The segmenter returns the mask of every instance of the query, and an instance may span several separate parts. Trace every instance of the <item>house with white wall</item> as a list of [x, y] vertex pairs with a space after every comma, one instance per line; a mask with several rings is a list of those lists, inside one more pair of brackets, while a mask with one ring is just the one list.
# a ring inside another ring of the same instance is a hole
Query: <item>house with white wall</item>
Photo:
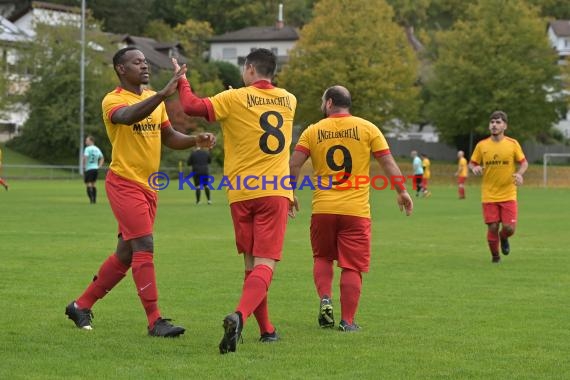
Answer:
[[[23, 46], [32, 40], [26, 33], [4, 17], [0, 16], [0, 69], [1, 73], [8, 82], [7, 92], [3, 96], [8, 96], [20, 94], [26, 89], [29, 82], [29, 77], [24, 68], [18, 64], [18, 52]], [[0, 112], [0, 141], [3, 141], [18, 133], [20, 128], [28, 117], [29, 111], [26, 105], [22, 103], [16, 103]]]
[[299, 33], [297, 29], [293, 27], [285, 25], [283, 19], [283, 8], [281, 4], [279, 10], [279, 14], [276, 22], [274, 26], [249, 27], [215, 36], [210, 39], [210, 47], [209, 56], [211, 60], [218, 61], [225, 61], [238, 66], [242, 65], [247, 55], [252, 51], [260, 48], [264, 48], [270, 50], [277, 56], [278, 62], [278, 69], [288, 61], [289, 53], [299, 38]]
[[552, 46], [557, 52], [561, 60], [570, 57], [570, 20], [555, 20], [548, 23], [547, 31], [548, 37]]
[[29, 6], [18, 11], [9, 17], [9, 20], [31, 37], [35, 36], [35, 26], [40, 23], [54, 26], [71, 24], [80, 27], [81, 19], [81, 9], [78, 7], [74, 7], [38, 1], [33, 1]]
[[[547, 34], [552, 47], [555, 49], [558, 55], [560, 65], [570, 65], [570, 20], [555, 20], [548, 23], [547, 30]], [[564, 119], [558, 122], [555, 126], [563, 135], [566, 139], [570, 139], [570, 109], [569, 109]], [[568, 90], [564, 91], [565, 96], [570, 96], [570, 92]]]

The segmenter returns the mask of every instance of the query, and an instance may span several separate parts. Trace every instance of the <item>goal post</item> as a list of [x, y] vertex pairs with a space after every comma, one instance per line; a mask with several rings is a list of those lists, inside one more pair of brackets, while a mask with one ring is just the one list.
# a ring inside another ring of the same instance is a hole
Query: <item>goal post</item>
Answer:
[[570, 158], [570, 153], [544, 153], [543, 156], [543, 186], [544, 188], [548, 187], [548, 167], [549, 159], [553, 157], [566, 157]]

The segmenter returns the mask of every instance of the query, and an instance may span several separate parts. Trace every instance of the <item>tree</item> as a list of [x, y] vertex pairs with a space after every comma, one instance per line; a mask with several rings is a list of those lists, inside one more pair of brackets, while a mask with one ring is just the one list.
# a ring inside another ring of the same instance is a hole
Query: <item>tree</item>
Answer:
[[509, 113], [511, 129], [507, 132], [512, 136], [523, 139], [538, 135], [542, 131], [547, 130], [558, 120], [557, 109], [559, 102], [552, 101], [552, 95], [560, 92], [559, 70], [556, 64], [556, 57], [547, 40], [544, 20], [539, 17], [536, 10], [517, 0], [480, 0], [479, 5], [469, 7], [467, 20], [456, 23], [452, 29], [439, 35], [439, 51], [432, 78], [428, 84], [430, 95], [429, 114], [445, 141], [453, 142], [455, 138], [471, 134], [487, 135], [488, 116], [493, 110], [500, 109]]
[[411, 46], [407, 40], [403, 29], [392, 21], [393, 11], [384, 0], [372, 2], [364, 0], [321, 0], [315, 7], [313, 20], [302, 30], [300, 39], [295, 47], [290, 53], [290, 61], [278, 78], [279, 83], [297, 96], [298, 102], [296, 120], [304, 124], [316, 121], [322, 116], [320, 112], [321, 96], [326, 87], [338, 84], [346, 86], [352, 94], [353, 104], [352, 110], [354, 114], [370, 120], [379, 126], [386, 126], [391, 120], [410, 121], [415, 118], [418, 107], [418, 89], [415, 85], [418, 72], [418, 61]]
[[173, 28], [168, 24], [162, 20], [151, 20], [148, 24], [144, 32], [144, 36], [147, 37], [152, 38], [158, 41], [165, 42], [171, 42], [178, 41], [178, 37], [175, 32]]
[[[38, 23], [36, 38], [29, 48], [23, 52], [22, 60], [29, 63], [34, 71], [30, 87], [25, 95], [31, 113], [22, 130], [22, 135], [11, 141], [11, 146], [23, 153], [50, 163], [76, 163], [79, 148], [80, 68], [80, 32], [77, 26], [49, 26]], [[92, 134], [106, 155], [110, 157], [110, 147], [101, 118], [101, 98], [116, 86], [116, 77], [110, 63], [110, 54], [115, 51], [103, 34], [96, 29], [88, 29], [85, 38], [90, 42], [86, 48], [85, 89], [85, 134]]]
[[311, 18], [311, 9], [315, 0], [257, 0], [253, 1], [233, 0], [167, 0], [171, 2], [179, 3], [173, 5], [172, 8], [177, 9], [182, 9], [188, 16], [201, 21], [208, 21], [212, 26], [216, 34], [220, 34], [251, 26], [264, 26], [273, 25], [277, 19], [278, 11], [278, 4], [284, 3], [284, 17], [286, 25], [301, 26]]
[[120, 0], [120, 6], [116, 0], [88, 0], [88, 6], [92, 13], [94, 18], [102, 21], [102, 27], [104, 31], [115, 33], [123, 33], [135, 35], [143, 35], [148, 23], [152, 18], [152, 13], [153, 0]]
[[530, 4], [532, 4], [540, 8], [542, 16], [554, 19], [565, 20], [570, 20], [570, 7], [567, 0], [528, 0]]

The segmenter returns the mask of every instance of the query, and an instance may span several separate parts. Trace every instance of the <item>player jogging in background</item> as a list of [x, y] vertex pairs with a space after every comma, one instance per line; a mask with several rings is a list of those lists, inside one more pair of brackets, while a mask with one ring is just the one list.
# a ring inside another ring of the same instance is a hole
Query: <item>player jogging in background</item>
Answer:
[[499, 263], [501, 259], [499, 252], [499, 241], [503, 255], [508, 255], [510, 251], [509, 237], [514, 234], [517, 221], [517, 186], [523, 185], [523, 176], [528, 167], [525, 156], [517, 140], [504, 135], [508, 125], [508, 118], [506, 113], [502, 111], [496, 111], [491, 114], [489, 124], [490, 136], [477, 144], [471, 158], [469, 166], [475, 175], [483, 175], [482, 186], [482, 203], [484, 222], [488, 225], [487, 239], [493, 263]]
[[[118, 223], [118, 240], [116, 251], [104, 261], [95, 277], [81, 296], [67, 306], [65, 312], [78, 328], [92, 330], [92, 306], [109, 292], [123, 279], [130, 267], [137, 292], [147, 317], [149, 335], [157, 337], [175, 337], [184, 333], [185, 328], [173, 325], [168, 318], [162, 318], [158, 305], [158, 291], [155, 274], [153, 229], [157, 204], [157, 192], [151, 185], [152, 175], [159, 170], [161, 150], [161, 143], [172, 149], [187, 149], [199, 143], [215, 144], [215, 138], [212, 134], [204, 133], [194, 136], [188, 136], [173, 129], [166, 112], [165, 99], [176, 92], [178, 79], [185, 74], [186, 68], [176, 72], [163, 89], [157, 92], [144, 88], [149, 82], [149, 66], [143, 53], [134, 47], [126, 47], [116, 52], [113, 58], [113, 65], [121, 85], [104, 96], [102, 103], [103, 120], [112, 146], [112, 159], [106, 178], [106, 191], [111, 208]], [[127, 318], [121, 310], [121, 318]]]
[[457, 152], [458, 164], [458, 168], [455, 174], [457, 178], [458, 189], [459, 199], [465, 199], [465, 183], [468, 176], [468, 163], [464, 156], [464, 152], [461, 150]]
[[[208, 98], [199, 98], [193, 94], [187, 80], [183, 77], [179, 82], [179, 97], [185, 112], [192, 116], [201, 116], [212, 122], [220, 121], [224, 140], [224, 175], [234, 185], [227, 192], [234, 227], [237, 251], [244, 256], [245, 277], [240, 300], [235, 310], [223, 319], [224, 334], [218, 348], [221, 354], [235, 351], [247, 318], [253, 313], [259, 326], [260, 342], [275, 342], [280, 338], [269, 318], [267, 296], [277, 262], [281, 260], [288, 213], [293, 201], [292, 189], [286, 189], [279, 184], [280, 180], [289, 175], [289, 151], [292, 138], [292, 125], [297, 102], [295, 96], [283, 89], [273, 86], [272, 81], [276, 68], [276, 56], [268, 49], [257, 49], [248, 54], [244, 63], [242, 77], [245, 87], [237, 89], [230, 89]], [[237, 187], [237, 181], [251, 175], [260, 179], [255, 185]], [[175, 70], [179, 67], [174, 59]], [[268, 181], [264, 187], [262, 180]]]
[[420, 154], [422, 161], [422, 167], [424, 172], [422, 178], [422, 193], [424, 197], [428, 197], [431, 196], [431, 192], [428, 189], [428, 183], [431, 177], [431, 163], [428, 156], [424, 153], [420, 153]]
[[369, 198], [369, 184], [355, 184], [355, 177], [369, 178], [370, 156], [374, 156], [390, 180], [400, 179], [399, 184], [394, 186], [399, 207], [410, 215], [413, 209], [413, 203], [404, 186], [402, 173], [392, 157], [387, 143], [379, 128], [368, 121], [350, 114], [351, 98], [349, 91], [341, 86], [332, 86], [323, 93], [321, 109], [326, 118], [307, 128], [300, 137], [290, 162], [290, 170], [293, 181], [297, 180], [302, 166], [310, 156], [312, 162], [314, 181], [310, 235], [314, 261], [313, 268], [313, 278], [320, 301], [318, 319], [318, 325], [325, 328], [335, 326], [332, 299], [332, 286], [335, 260], [341, 269], [340, 288], [341, 319], [338, 326], [341, 331], [354, 332], [360, 328], [355, 319], [362, 288], [362, 273], [368, 272], [370, 261], [371, 224]]
[[424, 172], [421, 158], [419, 156], [417, 151], [413, 150], [410, 154], [413, 160], [412, 163], [412, 167], [414, 178], [416, 190], [416, 197], [418, 197], [422, 191], [422, 187], [423, 179]]
[[0, 185], [2, 185], [5, 189], [7, 191], [9, 187], [6, 181], [1, 177], [2, 171], [2, 151], [0, 148]]
[[96, 204], [97, 192], [96, 183], [98, 176], [98, 171], [104, 163], [104, 157], [100, 149], [95, 145], [93, 136], [86, 136], [85, 143], [86, 146], [84, 150], [83, 160], [84, 174], [84, 181], [86, 185], [87, 194], [91, 204]]

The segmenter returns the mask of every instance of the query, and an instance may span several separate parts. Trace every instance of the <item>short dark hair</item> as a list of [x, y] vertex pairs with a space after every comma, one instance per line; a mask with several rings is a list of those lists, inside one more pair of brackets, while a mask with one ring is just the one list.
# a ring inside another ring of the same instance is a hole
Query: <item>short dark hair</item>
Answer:
[[274, 53], [267, 49], [263, 48], [259, 48], [249, 53], [246, 57], [245, 61], [245, 65], [251, 64], [260, 75], [265, 77], [272, 78], [274, 76], [277, 64], [277, 59]]
[[334, 106], [338, 107], [347, 108], [351, 108], [351, 96], [349, 92], [345, 88], [338, 86], [333, 86], [328, 88], [325, 92], [323, 96], [323, 100], [326, 101], [329, 99], [331, 99]]
[[121, 49], [116, 52], [113, 57], [113, 66], [118, 66], [116, 65], [121, 64], [125, 61], [123, 61], [124, 56], [128, 51], [135, 50], [139, 50], [139, 49], [133, 46], [128, 46], [126, 47]]
[[498, 111], [494, 111], [490, 116], [490, 120], [499, 119], [503, 120], [506, 123], [508, 123], [508, 118], [507, 114], [503, 111], [497, 110]]

